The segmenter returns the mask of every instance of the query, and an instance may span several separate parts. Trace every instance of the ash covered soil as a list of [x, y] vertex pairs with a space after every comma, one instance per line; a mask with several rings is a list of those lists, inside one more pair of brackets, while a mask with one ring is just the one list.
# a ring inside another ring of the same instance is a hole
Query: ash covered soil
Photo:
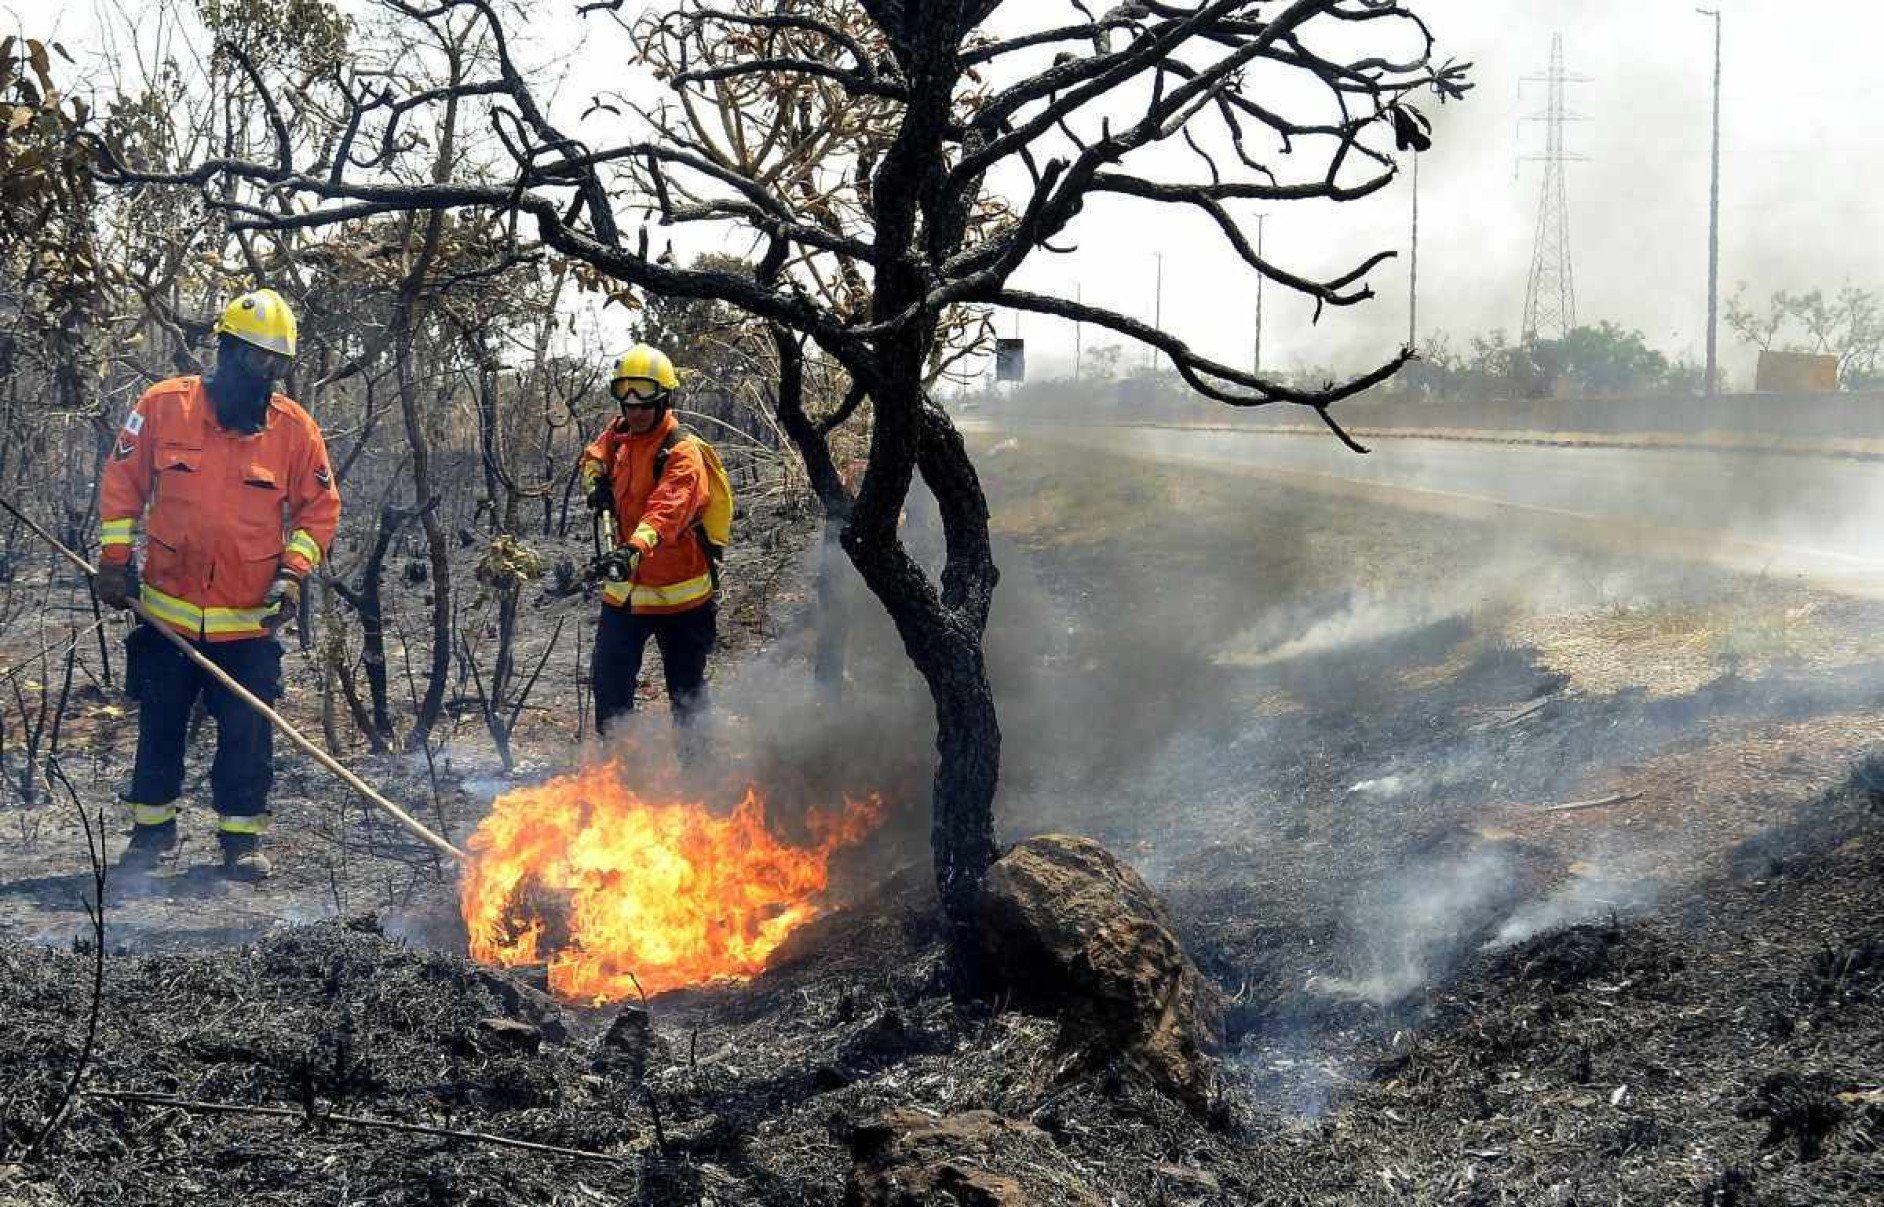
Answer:
[[[991, 640], [1006, 728], [1003, 821], [1010, 836], [1064, 829], [1103, 839], [1163, 891], [1191, 954], [1232, 1000], [1218, 1094], [1200, 1113], [1061, 1048], [1053, 1021], [955, 999], [919, 845], [919, 808], [841, 866], [843, 906], [800, 932], [757, 981], [656, 996], [648, 1009], [559, 1007], [523, 977], [461, 959], [448, 883], [315, 775], [282, 759], [285, 877], [260, 890], [185, 871], [155, 897], [107, 892], [109, 934], [95, 1052], [61, 1131], [22, 1161], [70, 1081], [85, 1039], [94, 953], [84, 949], [84, 856], [65, 808], [11, 804], [0, 849], [0, 1147], [0, 1203], [1513, 1203], [1872, 1204], [1884, 1193], [1884, 764], [1877, 763], [1880, 610], [1789, 584], [1666, 565], [1209, 475], [990, 439], [984, 450], [1006, 578]], [[923, 743], [889, 636], [853, 601], [849, 754], [883, 780], [904, 784]], [[471, 720], [441, 755], [443, 821], [459, 837], [503, 783]], [[87, 804], [105, 805], [130, 729], [104, 714], [68, 738], [96, 764], [74, 780]], [[787, 586], [747, 631], [782, 666], [806, 654], [808, 600]], [[570, 703], [552, 694], [513, 779], [537, 778], [572, 758]], [[899, 1163], [954, 1172], [929, 1198], [892, 1198]], [[579, 1150], [584, 1156], [376, 1126], [388, 1120]], [[408, 759], [363, 764], [398, 787], [425, 794], [426, 769]], [[774, 682], [779, 670], [721, 676], [729, 710], [741, 685]], [[274, 1107], [287, 1115], [209, 1112], [205, 1105]]]

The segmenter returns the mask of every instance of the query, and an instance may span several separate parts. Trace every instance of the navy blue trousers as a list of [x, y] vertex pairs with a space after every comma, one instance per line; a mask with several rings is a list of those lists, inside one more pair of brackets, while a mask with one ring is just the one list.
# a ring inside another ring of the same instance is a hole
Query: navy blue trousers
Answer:
[[593, 653], [592, 678], [598, 732], [607, 734], [611, 720], [634, 710], [636, 687], [647, 642], [651, 637], [660, 651], [668, 696], [676, 723], [685, 729], [702, 719], [708, 704], [705, 674], [708, 657], [717, 642], [717, 604], [711, 601], [702, 606], [677, 613], [637, 614], [609, 605], [602, 606]]
[[[182, 791], [189, 719], [200, 695], [217, 726], [217, 744], [210, 775], [213, 806], [225, 817], [250, 817], [265, 813], [273, 776], [271, 723], [208, 675], [147, 624], [138, 623], [127, 638], [126, 687], [140, 705], [138, 743], [131, 784], [123, 796], [133, 804], [164, 805], [174, 801]], [[249, 691], [271, 704], [281, 696], [281, 646], [273, 636], [217, 643], [191, 642], [197, 649]]]

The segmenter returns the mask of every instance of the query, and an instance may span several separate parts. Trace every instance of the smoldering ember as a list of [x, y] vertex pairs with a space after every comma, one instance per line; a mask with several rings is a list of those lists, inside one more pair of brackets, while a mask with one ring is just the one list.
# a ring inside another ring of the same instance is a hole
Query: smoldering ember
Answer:
[[1884, 251], [1876, 238], [1868, 95], [1884, 11], [1856, 1], [1659, 9], [1619, 0], [1204, 0], [1090, 5], [1074, 0], [126, 0], [13, 8], [0, 51], [0, 1205], [576, 1205], [1854, 1207], [1884, 1202]]

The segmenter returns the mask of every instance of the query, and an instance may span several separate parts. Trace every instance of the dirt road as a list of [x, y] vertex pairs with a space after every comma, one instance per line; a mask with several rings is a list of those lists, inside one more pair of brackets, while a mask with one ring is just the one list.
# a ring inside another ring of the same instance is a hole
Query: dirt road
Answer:
[[1701, 559], [1753, 573], [1804, 577], [1821, 586], [1876, 598], [1884, 591], [1884, 467], [1839, 456], [1770, 455], [1693, 445], [1650, 448], [1584, 447], [1404, 438], [1379, 439], [1370, 455], [1355, 456], [1330, 438], [1247, 430], [1187, 429], [1164, 426], [1119, 428], [1021, 428], [1017, 432], [1092, 449], [1264, 477], [1290, 486], [1437, 514], [1479, 518], [1657, 555]]

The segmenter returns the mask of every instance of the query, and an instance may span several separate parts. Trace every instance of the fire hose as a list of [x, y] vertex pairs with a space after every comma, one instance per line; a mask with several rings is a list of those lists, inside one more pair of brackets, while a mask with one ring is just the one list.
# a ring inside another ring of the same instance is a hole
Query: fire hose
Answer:
[[[612, 539], [615, 529], [612, 509], [592, 511], [593, 556], [587, 564], [566, 581], [546, 590], [543, 596], [544, 600], [565, 600], [586, 596], [590, 590], [600, 584], [609, 583], [617, 584], [632, 581], [634, 572], [627, 547], [614, 546]], [[605, 526], [610, 536], [605, 538]]]
[[[217, 666], [174, 629], [153, 617], [136, 598], [127, 601], [129, 609], [164, 637], [200, 669], [264, 717], [288, 739], [414, 837], [459, 863], [469, 862], [469, 856], [382, 795], [314, 743], [266, 703]], [[53, 547], [90, 579], [98, 573], [95, 567], [2, 496], [0, 507]]]

